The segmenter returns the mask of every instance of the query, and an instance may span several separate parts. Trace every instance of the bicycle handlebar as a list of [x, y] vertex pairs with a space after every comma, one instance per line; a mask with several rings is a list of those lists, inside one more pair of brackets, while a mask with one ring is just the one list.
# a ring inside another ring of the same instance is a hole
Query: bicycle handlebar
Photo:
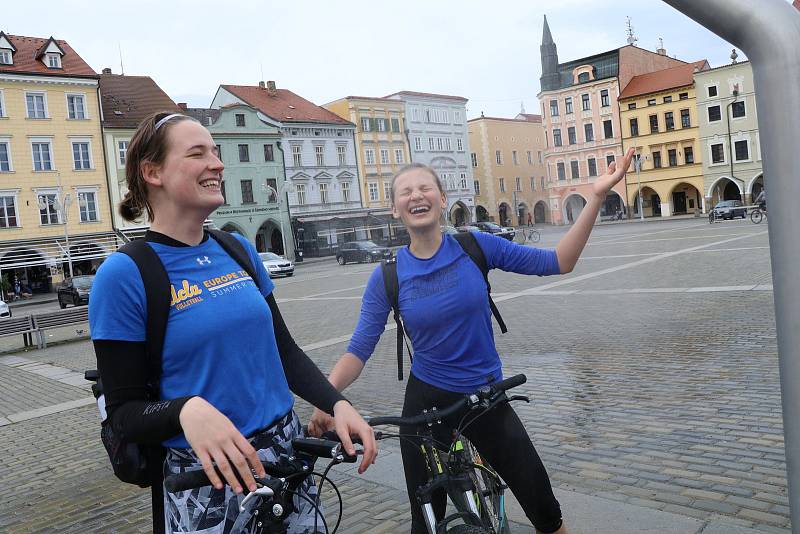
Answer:
[[441, 409], [434, 408], [415, 416], [401, 417], [391, 416], [370, 418], [367, 422], [371, 426], [389, 425], [396, 426], [408, 426], [417, 427], [439, 423], [441, 419], [453, 414], [465, 407], [476, 406], [485, 401], [493, 402], [501, 394], [510, 389], [521, 385], [527, 381], [527, 377], [523, 374], [518, 374], [488, 386], [483, 387], [474, 393], [466, 395], [461, 399], [448, 407]]

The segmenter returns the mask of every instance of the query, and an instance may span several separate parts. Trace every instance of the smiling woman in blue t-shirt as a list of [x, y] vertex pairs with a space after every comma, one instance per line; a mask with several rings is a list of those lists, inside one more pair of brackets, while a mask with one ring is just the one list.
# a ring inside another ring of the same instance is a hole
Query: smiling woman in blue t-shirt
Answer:
[[[400, 170], [393, 178], [391, 190], [393, 216], [402, 220], [410, 234], [410, 245], [397, 252], [397, 273], [399, 285], [399, 309], [412, 343], [414, 357], [405, 395], [403, 416], [415, 415], [434, 406], [443, 407], [455, 402], [460, 394], [472, 392], [489, 382], [502, 380], [502, 366], [494, 341], [486, 284], [480, 270], [454, 238], [441, 232], [440, 223], [448, 202], [435, 170], [420, 164], [412, 164]], [[477, 418], [465, 433], [481, 454], [498, 472], [509, 486], [538, 532], [566, 534], [559, 504], [554, 495], [545, 469], [523, 425], [511, 407], [506, 403], [495, 408], [491, 416]], [[612, 187], [620, 181], [629, 165], [634, 151], [628, 150], [618, 170], [612, 162], [607, 174], [594, 181], [591, 196], [574, 225], [553, 250], [525, 247], [489, 234], [479, 233], [474, 235], [485, 256], [489, 268], [530, 275], [564, 274], [572, 271], [587, 241], [603, 200]], [[346, 352], [332, 370], [329, 380], [340, 392], [357, 379], [383, 332], [391, 307], [384, 288], [382, 269], [377, 267], [367, 283], [358, 324]], [[403, 439], [401, 449], [412, 516], [412, 534], [423, 534], [427, 530], [414, 491], [426, 481], [426, 467], [417, 445]], [[329, 415], [316, 410], [309, 427], [311, 433], [318, 433], [334, 424]], [[444, 515], [445, 495], [441, 492], [433, 498], [438, 518]], [[458, 421], [463, 414], [455, 414], [446, 424]]]

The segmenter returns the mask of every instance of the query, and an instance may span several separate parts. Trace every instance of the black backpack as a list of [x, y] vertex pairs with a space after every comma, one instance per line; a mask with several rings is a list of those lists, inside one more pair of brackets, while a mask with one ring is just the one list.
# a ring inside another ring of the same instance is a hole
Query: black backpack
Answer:
[[[131, 257], [139, 270], [144, 286], [147, 304], [146, 349], [149, 370], [148, 375], [149, 400], [158, 401], [161, 370], [161, 359], [171, 300], [170, 283], [166, 270], [154, 249], [143, 239], [135, 239], [117, 250]], [[121, 439], [109, 422], [106, 416], [101, 423], [101, 439], [109, 457], [115, 476], [124, 482], [144, 488], [152, 486], [154, 527], [157, 532], [163, 531], [163, 499], [161, 483], [165, 449], [161, 446], [135, 443]], [[210, 235], [250, 276], [258, 286], [258, 280], [247, 252], [241, 243], [229, 233], [217, 230], [209, 230]], [[85, 379], [93, 382], [92, 391], [98, 403], [102, 417], [106, 411], [103, 385], [97, 370], [86, 370]]]
[[[393, 316], [397, 326], [397, 352], [398, 380], [403, 380], [403, 345], [406, 332], [401, 320], [399, 308], [399, 283], [397, 273], [396, 257], [382, 262], [382, 270], [385, 291], [393, 312]], [[479, 269], [483, 275], [487, 288], [487, 293], [490, 309], [500, 328], [502, 333], [507, 333], [507, 328], [491, 296], [491, 286], [488, 279], [488, 266], [483, 251], [470, 231], [452, 235]], [[410, 360], [413, 360], [413, 354], [406, 340]]]

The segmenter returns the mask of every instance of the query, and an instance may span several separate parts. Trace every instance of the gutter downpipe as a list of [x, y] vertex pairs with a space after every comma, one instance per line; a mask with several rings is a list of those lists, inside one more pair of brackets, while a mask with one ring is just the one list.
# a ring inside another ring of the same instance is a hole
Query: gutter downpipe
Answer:
[[800, 534], [800, 280], [795, 269], [800, 263], [800, 236], [796, 230], [800, 225], [800, 212], [796, 208], [796, 199], [800, 198], [800, 181], [795, 178], [800, 165], [800, 153], [796, 145], [800, 135], [800, 84], [785, 82], [800, 79], [800, 12], [785, 0], [760, 0], [757, 6], [750, 0], [663, 0], [668, 4], [745, 52], [751, 62], [754, 78], [765, 183], [769, 178], [770, 214], [769, 237], [780, 376], [790, 512], [793, 533]]
[[[291, 223], [291, 216], [288, 193], [286, 188], [287, 177], [285, 159], [285, 153], [282, 147], [282, 141], [277, 139], [276, 146], [281, 154], [284, 182], [283, 186], [284, 192], [284, 197], [286, 205], [286, 216], [291, 234], [292, 248], [292, 257], [289, 258], [288, 251], [284, 250], [284, 252], [290, 260], [296, 261], [297, 257], [297, 242], [293, 227]], [[283, 218], [283, 214], [281, 214], [281, 218]], [[284, 235], [284, 243], [286, 242]]]

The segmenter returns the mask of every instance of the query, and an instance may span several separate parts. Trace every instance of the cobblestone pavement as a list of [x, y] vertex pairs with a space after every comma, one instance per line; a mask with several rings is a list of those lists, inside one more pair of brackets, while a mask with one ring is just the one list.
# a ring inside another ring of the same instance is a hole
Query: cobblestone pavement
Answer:
[[[694, 518], [771, 532], [790, 531], [768, 242], [765, 225], [754, 226], [745, 221], [713, 225], [693, 220], [597, 227], [577, 269], [567, 276], [539, 278], [496, 272], [491, 275], [494, 297], [509, 327], [508, 334], [496, 336], [506, 375], [525, 372], [529, 381], [519, 389], [533, 400], [516, 406], [547, 467], [556, 488]], [[147, 494], [115, 482], [100, 442], [96, 409], [86, 404], [89, 392], [79, 373], [95, 364], [90, 343], [84, 340], [0, 357], [0, 439], [5, 453], [0, 462], [0, 531], [138, 532], [149, 526]], [[357, 320], [363, 286], [374, 266], [319, 264], [298, 267], [296, 277], [276, 281], [276, 292], [285, 320], [299, 342], [326, 372], [343, 352]], [[380, 484], [339, 469], [334, 475], [345, 497], [343, 532], [405, 532], [405, 494], [395, 485]], [[404, 384], [396, 380], [394, 332], [386, 333], [362, 376], [346, 393], [364, 415], [399, 414]], [[554, 246], [566, 228], [544, 228], [541, 246]], [[297, 407], [302, 416], [309, 414], [309, 406], [300, 400]]]

